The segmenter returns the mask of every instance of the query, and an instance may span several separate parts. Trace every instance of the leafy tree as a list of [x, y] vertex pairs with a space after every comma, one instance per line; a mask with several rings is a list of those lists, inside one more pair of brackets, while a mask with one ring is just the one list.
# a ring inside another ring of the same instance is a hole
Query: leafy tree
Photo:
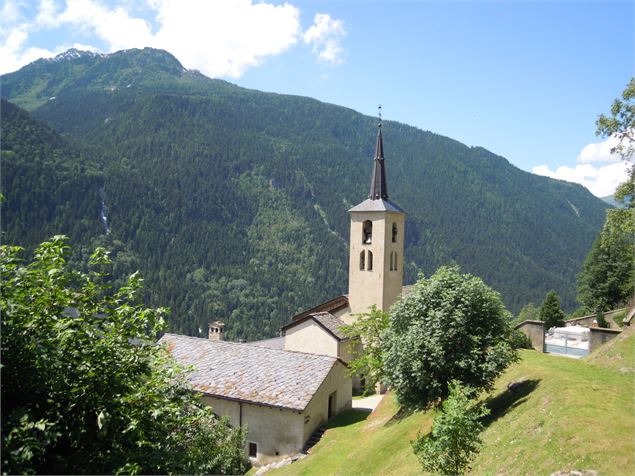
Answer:
[[407, 408], [420, 408], [428, 406], [448, 395], [450, 381], [457, 380], [476, 389], [490, 387], [495, 377], [517, 358], [508, 341], [510, 333], [509, 313], [505, 308], [498, 293], [489, 288], [481, 279], [468, 274], [460, 274], [459, 267], [442, 267], [428, 280], [422, 274], [409, 294], [396, 303], [391, 309], [390, 325], [381, 344], [384, 351], [384, 371], [387, 383], [394, 389], [399, 403]]
[[248, 468], [244, 448], [245, 440], [242, 430], [232, 429], [226, 419], [217, 419], [209, 407], [203, 407], [187, 383], [185, 376], [163, 347], [154, 345], [156, 336], [164, 327], [165, 309], [149, 309], [137, 303], [142, 281], [138, 274], [133, 274], [124, 286], [116, 290], [110, 289], [105, 269], [111, 264], [104, 249], [97, 249], [91, 257], [91, 272], [85, 273], [69, 270], [64, 256], [67, 249], [65, 236], [58, 236], [36, 248], [32, 263], [23, 264], [18, 257], [19, 247], [0, 246], [0, 270], [3, 280], [2, 295], [0, 300], [2, 343], [2, 471], [13, 474], [93, 474], [240, 473]]
[[547, 293], [545, 300], [542, 304], [540, 310], [540, 320], [545, 321], [545, 328], [549, 329], [553, 327], [563, 327], [564, 323], [565, 313], [561, 310], [557, 293], [552, 290]]
[[474, 403], [471, 399], [473, 391], [467, 387], [463, 387], [457, 382], [451, 382], [449, 396], [442, 404], [441, 413], [436, 416], [434, 420], [431, 433], [428, 435], [420, 433], [412, 443], [413, 449], [424, 470], [447, 475], [455, 475], [462, 474], [470, 469], [470, 462], [477, 454], [482, 443], [479, 436], [483, 427], [480, 420], [490, 412], [484, 405]]
[[539, 314], [540, 310], [533, 303], [529, 303], [522, 307], [516, 318], [513, 322], [522, 322], [526, 320], [539, 320]]
[[615, 136], [620, 143], [611, 151], [618, 153], [627, 159], [632, 158], [635, 151], [635, 78], [631, 78], [625, 90], [623, 91], [621, 99], [617, 99], [612, 103], [610, 117], [603, 114], [599, 116], [596, 122], [597, 129], [596, 134], [607, 137]]
[[632, 262], [633, 250], [633, 238], [621, 232], [611, 233], [609, 227], [605, 227], [593, 244], [583, 264], [583, 270], [578, 276], [578, 299], [588, 310], [601, 309], [609, 310], [618, 307], [628, 299], [632, 292], [634, 275]]
[[598, 309], [610, 309], [620, 306], [630, 297], [635, 284], [635, 270], [632, 264], [635, 252], [635, 169], [632, 162], [635, 151], [635, 78], [632, 78], [620, 99], [615, 99], [611, 109], [611, 117], [600, 115], [597, 121], [597, 134], [607, 137], [618, 137], [619, 143], [611, 151], [621, 154], [622, 158], [630, 163], [630, 167], [628, 180], [618, 186], [614, 195], [618, 207], [607, 211], [605, 223], [585, 259], [582, 272], [578, 276], [578, 300], [590, 311]]
[[[369, 313], [360, 314], [354, 324], [342, 328], [346, 335], [354, 339], [349, 346], [349, 349], [355, 360], [348, 362], [349, 370], [352, 375], [364, 375], [364, 383], [366, 391], [370, 391], [383, 380], [382, 336], [389, 326], [389, 314], [373, 305]], [[360, 345], [360, 339], [363, 345]]]

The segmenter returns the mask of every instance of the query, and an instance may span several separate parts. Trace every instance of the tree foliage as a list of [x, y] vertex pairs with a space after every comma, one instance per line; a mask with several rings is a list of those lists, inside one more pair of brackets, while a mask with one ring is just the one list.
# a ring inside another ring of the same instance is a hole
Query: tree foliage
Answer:
[[627, 160], [632, 158], [635, 152], [635, 78], [631, 78], [620, 99], [615, 99], [611, 107], [610, 117], [602, 114], [598, 117], [596, 124], [597, 128], [596, 133], [604, 137], [616, 137], [619, 141], [612, 151], [618, 153]]
[[490, 412], [485, 406], [474, 402], [471, 398], [474, 392], [469, 388], [461, 386], [459, 382], [452, 382], [450, 386], [449, 397], [442, 402], [441, 413], [435, 417], [430, 435], [419, 433], [417, 437], [412, 443], [413, 449], [424, 470], [445, 475], [459, 475], [469, 470], [471, 461], [477, 454], [482, 443], [479, 436], [483, 427], [481, 419]]
[[496, 377], [517, 357], [508, 340], [511, 331], [509, 321], [510, 315], [503, 304], [498, 293], [489, 288], [481, 279], [468, 274], [461, 274], [459, 267], [441, 267], [430, 279], [421, 276], [411, 291], [391, 308], [390, 326], [382, 343], [384, 350], [384, 370], [387, 382], [394, 390], [400, 404], [409, 408], [421, 408], [434, 403], [448, 395], [450, 382], [456, 380], [474, 388], [489, 388]]
[[621, 154], [624, 160], [631, 162], [627, 180], [618, 186], [614, 194], [618, 206], [607, 211], [604, 225], [584, 260], [582, 272], [577, 276], [578, 288], [578, 299], [590, 313], [599, 310], [610, 310], [625, 304], [635, 288], [635, 269], [632, 264], [635, 253], [635, 168], [632, 162], [635, 151], [635, 78], [632, 78], [620, 99], [615, 99], [611, 109], [611, 117], [600, 115], [597, 122], [597, 133], [607, 137], [618, 137], [619, 143], [612, 151]]
[[239, 473], [247, 468], [242, 430], [231, 429], [226, 420], [216, 418], [210, 408], [203, 407], [188, 385], [184, 374], [163, 347], [154, 345], [157, 333], [164, 329], [165, 309], [151, 309], [137, 303], [142, 280], [136, 273], [120, 289], [110, 289], [105, 269], [111, 264], [103, 248], [91, 255], [91, 272], [85, 273], [69, 270], [64, 256], [67, 249], [65, 237], [57, 236], [36, 248], [32, 262], [25, 264], [18, 257], [19, 247], [1, 246], [0, 251], [0, 270], [3, 279], [2, 296], [0, 300], [2, 341], [2, 470], [11, 474], [96, 474]]
[[540, 320], [545, 321], [545, 328], [549, 329], [553, 327], [564, 327], [565, 313], [561, 310], [558, 295], [554, 290], [548, 292], [540, 308]]
[[358, 315], [357, 320], [351, 325], [343, 327], [343, 332], [349, 337], [353, 339], [349, 345], [349, 350], [354, 358], [348, 363], [351, 375], [363, 375], [365, 390], [370, 391], [375, 388], [376, 384], [381, 383], [383, 378], [382, 338], [389, 326], [389, 314], [373, 305], [370, 312]]
[[598, 327], [601, 328], [608, 328], [611, 326], [610, 325], [606, 319], [602, 310], [599, 310], [596, 314], [596, 320], [595, 318]]
[[529, 303], [522, 307], [515, 320], [513, 321], [518, 323], [527, 320], [539, 320], [539, 315], [540, 309], [533, 304], [534, 303]]
[[604, 310], [614, 309], [624, 304], [632, 294], [635, 273], [633, 269], [633, 254], [635, 250], [633, 237], [620, 232], [612, 233], [607, 226], [594, 242], [583, 264], [583, 270], [578, 276], [578, 298], [588, 311], [592, 312], [599, 309]]

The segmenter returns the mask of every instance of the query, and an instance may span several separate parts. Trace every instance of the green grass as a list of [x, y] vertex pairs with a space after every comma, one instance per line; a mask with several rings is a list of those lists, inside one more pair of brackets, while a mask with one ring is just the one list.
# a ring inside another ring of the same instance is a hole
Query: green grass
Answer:
[[[472, 474], [547, 475], [559, 470], [592, 469], [608, 475], [632, 474], [635, 467], [635, 334], [629, 330], [584, 360], [576, 360], [539, 353], [529, 350], [520, 351], [522, 359], [499, 378], [492, 393], [485, 398], [492, 412], [485, 422], [486, 426], [482, 434], [484, 445], [473, 465]], [[421, 468], [411, 449], [410, 442], [419, 431], [429, 432], [433, 416], [433, 412], [417, 413], [402, 417], [398, 416], [398, 407], [392, 395], [388, 394], [374, 413], [369, 415], [352, 410], [341, 415], [328, 425], [328, 429], [309, 457], [276, 471], [271, 474], [332, 475], [392, 474], [396, 475], [421, 474]], [[523, 382], [512, 392], [506, 388], [509, 382]]]
[[612, 314], [612, 319], [615, 324], [618, 328], [622, 328], [623, 326], [623, 321], [627, 315], [627, 311], [625, 310], [620, 312], [613, 315]]

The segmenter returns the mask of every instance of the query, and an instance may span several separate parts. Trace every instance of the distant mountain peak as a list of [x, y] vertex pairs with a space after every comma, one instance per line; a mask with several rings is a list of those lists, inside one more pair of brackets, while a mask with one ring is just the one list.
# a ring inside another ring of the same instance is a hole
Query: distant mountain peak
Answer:
[[85, 57], [93, 58], [94, 57], [102, 57], [107, 55], [86, 50], [79, 50], [75, 48], [71, 48], [55, 56], [54, 58], [50, 58], [49, 61], [56, 61], [73, 60]]

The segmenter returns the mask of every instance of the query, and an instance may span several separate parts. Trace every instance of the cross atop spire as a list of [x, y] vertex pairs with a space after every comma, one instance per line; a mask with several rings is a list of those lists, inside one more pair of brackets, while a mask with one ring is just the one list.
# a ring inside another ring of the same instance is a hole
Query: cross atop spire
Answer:
[[379, 120], [376, 147], [374, 162], [370, 190], [368, 198], [372, 200], [387, 199], [388, 197], [386, 175], [384, 161], [381, 113], [381, 104], [379, 107]]

